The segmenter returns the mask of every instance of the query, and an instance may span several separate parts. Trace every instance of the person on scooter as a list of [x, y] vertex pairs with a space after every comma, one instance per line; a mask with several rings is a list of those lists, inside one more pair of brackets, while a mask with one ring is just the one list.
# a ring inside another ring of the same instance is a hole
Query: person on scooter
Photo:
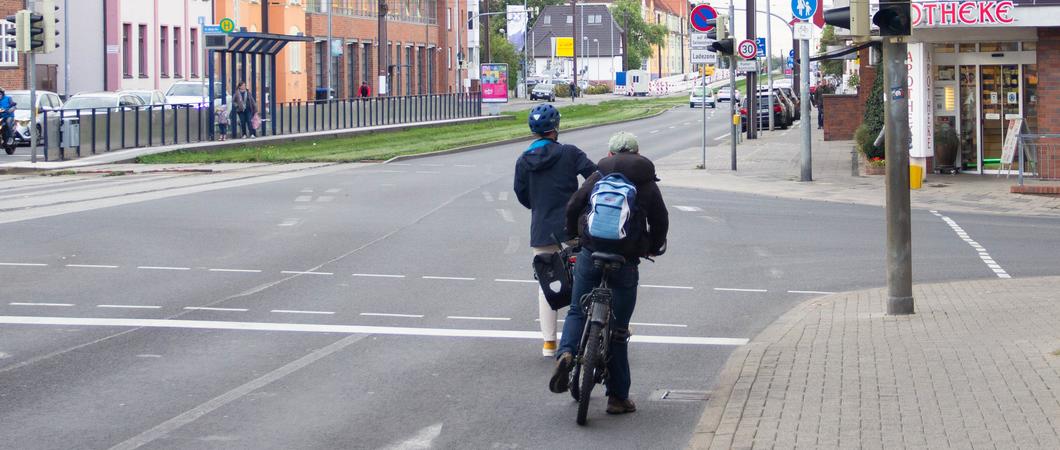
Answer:
[[3, 132], [2, 137], [2, 141], [5, 146], [10, 145], [13, 138], [14, 115], [16, 104], [11, 97], [6, 96], [5, 91], [0, 87], [0, 122], [2, 122], [2, 128]]
[[[606, 412], [611, 415], [635, 412], [636, 406], [628, 396], [631, 382], [628, 358], [629, 323], [636, 303], [640, 258], [662, 255], [665, 251], [668, 228], [668, 213], [657, 183], [655, 168], [652, 162], [639, 154], [639, 144], [634, 135], [620, 131], [609, 139], [609, 155], [598, 163], [599, 170], [587, 179], [569, 201], [566, 213], [566, 227], [569, 233], [579, 236], [582, 249], [575, 266], [572, 300], [564, 325], [555, 370], [549, 384], [550, 390], [555, 393], [567, 392], [573, 361], [586, 321], [586, 313], [580, 305], [581, 299], [601, 282], [602, 270], [594, 266], [591, 255], [598, 250], [618, 253], [627, 261], [616, 271], [611, 273], [608, 281], [612, 294], [612, 337], [609, 347], [607, 388], [608, 402]], [[604, 249], [589, 235], [587, 219], [592, 193], [597, 182], [612, 173], [620, 173], [636, 187], [636, 195], [628, 237], [618, 243], [616, 247]]]

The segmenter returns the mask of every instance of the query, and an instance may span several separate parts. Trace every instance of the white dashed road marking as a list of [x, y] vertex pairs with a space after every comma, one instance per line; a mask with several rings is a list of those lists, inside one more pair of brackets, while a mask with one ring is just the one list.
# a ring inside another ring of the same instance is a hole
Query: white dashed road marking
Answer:
[[674, 207], [681, 211], [688, 212], [692, 212], [701, 211], [703, 210], [699, 207], [693, 206], [689, 206], [675, 205]]
[[296, 310], [272, 310], [269, 312], [276, 313], [301, 314], [318, 315], [332, 315], [336, 312], [328, 311], [318, 311]]
[[405, 278], [405, 275], [385, 274], [375, 274], [359, 273], [355, 273], [351, 276], [358, 277], [364, 277], [387, 278]]
[[421, 174], [439, 174], [442, 172], [438, 171], [417, 171], [414, 173]]
[[297, 202], [308, 202], [312, 201], [313, 196], [309, 195], [304, 195], [300, 196], [297, 196], [294, 201]]
[[529, 280], [507, 279], [495, 279], [493, 280], [497, 282], [518, 283], [525, 283], [536, 284], [539, 283], [535, 280]]
[[161, 309], [161, 306], [147, 305], [119, 305], [102, 304], [98, 305], [95, 305], [99, 308], [129, 309]]
[[636, 326], [659, 327], [669, 327], [686, 328], [689, 326], [685, 324], [677, 324], [655, 323], [644, 323], [630, 322], [630, 325]]
[[712, 139], [715, 141], [719, 141], [729, 136], [724, 134]]
[[510, 321], [512, 318], [502, 317], [492, 317], [470, 316], [447, 316], [447, 319], [456, 320], [473, 320], [496, 321]]
[[796, 294], [817, 294], [826, 295], [833, 294], [836, 292], [823, 291], [801, 290], [789, 290], [786, 292]]
[[692, 290], [695, 289], [691, 286], [680, 286], [658, 285], [644, 284], [640, 284], [640, 287], [648, 288], [671, 289]]
[[515, 222], [514, 217], [511, 211], [507, 209], [495, 209], [498, 213], [505, 222], [513, 223]]
[[653, 130], [648, 133], [650, 134], [654, 134], [660, 132], [660, 130]]
[[326, 193], [337, 193], [341, 191], [341, 189], [339, 188], [332, 188], [326, 190]]
[[733, 288], [717, 288], [717, 287], [712, 290], [718, 291], [722, 291], [745, 292], [769, 292], [765, 289], [755, 289]]
[[334, 200], [334, 196], [319, 196], [316, 201], [319, 202], [330, 202]]
[[36, 267], [40, 267], [47, 266], [47, 264], [41, 263], [0, 263], [0, 266], [21, 266]]
[[475, 165], [459, 164], [455, 164], [454, 167], [469, 168], [473, 168], [477, 166]]
[[440, 280], [444, 280], [467, 281], [473, 281], [477, 278], [463, 277], [456, 277], [434, 276], [422, 276], [423, 279]]
[[287, 274], [310, 275], [333, 275], [333, 273], [329, 272], [304, 271], [281, 271], [282, 274]]
[[361, 316], [371, 316], [390, 317], [413, 318], [423, 318], [423, 315], [411, 314], [406, 314], [384, 313], [370, 313], [364, 312], [359, 314]]
[[284, 227], [287, 227], [294, 226], [301, 222], [301, 219], [295, 218], [286, 218], [288, 219], [283, 219], [285, 220], [276, 226]]
[[73, 304], [65, 303], [43, 303], [21, 302], [12, 302], [8, 305], [15, 306], [36, 306], [59, 307], [67, 307], [74, 306]]
[[185, 307], [182, 309], [189, 310], [194, 310], [217, 311], [242, 312], [249, 311], [244, 308], [231, 308], [209, 307]]
[[507, 201], [509, 197], [509, 193], [506, 191], [502, 191], [498, 193], [498, 198], [497, 196], [498, 201]]
[[957, 222], [935, 210], [930, 210], [932, 214], [946, 222], [957, 235], [961, 239], [977, 251], [978, 256], [989, 269], [994, 272], [997, 277], [1005, 279], [1012, 278], [990, 255], [984, 247], [979, 243], [971, 238], [968, 234]]
[[488, 202], [493, 202], [494, 200], [492, 193], [483, 191], [485, 192], [482, 192], [484, 199]]
[[112, 269], [117, 268], [120, 266], [112, 265], [100, 265], [78, 264], [67, 264], [66, 267], [81, 268], [101, 268]]
[[181, 271], [185, 271], [192, 270], [188, 267], [179, 267], [157, 266], [138, 266], [137, 269], [150, 270], [166, 270]]
[[216, 268], [212, 268], [208, 270], [211, 272], [217, 272], [240, 273], [261, 273], [263, 270], [251, 269], [230, 269]]

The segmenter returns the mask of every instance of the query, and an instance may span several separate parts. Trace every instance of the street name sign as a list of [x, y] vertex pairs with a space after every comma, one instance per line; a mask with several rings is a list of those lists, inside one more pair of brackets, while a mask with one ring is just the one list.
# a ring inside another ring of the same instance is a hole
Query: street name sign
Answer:
[[208, 34], [224, 34], [219, 25], [204, 25], [202, 29], [203, 33]]

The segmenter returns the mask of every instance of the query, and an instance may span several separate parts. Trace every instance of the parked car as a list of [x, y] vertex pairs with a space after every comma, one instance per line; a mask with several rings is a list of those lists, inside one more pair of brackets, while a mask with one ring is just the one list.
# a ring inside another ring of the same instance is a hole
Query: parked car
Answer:
[[[772, 115], [774, 124], [778, 124], [782, 129], [787, 129], [790, 124], [790, 118], [784, 105], [776, 93], [772, 93], [773, 101], [773, 107], [771, 111], [769, 107], [770, 94], [766, 93], [760, 93], [756, 98], [756, 113], [753, 118], [759, 128], [768, 128], [770, 115]], [[740, 108], [741, 122], [744, 123], [749, 120], [747, 107]]]
[[[207, 100], [209, 96], [208, 87], [205, 83], [193, 81], [182, 81], [172, 84], [165, 94], [166, 103], [172, 105], [195, 105], [201, 107], [207, 106]], [[222, 83], [218, 82], [214, 82], [214, 101], [215, 105], [220, 104], [220, 99], [226, 98], [226, 103], [231, 103], [231, 95], [222, 90]]]
[[535, 85], [530, 94], [530, 100], [540, 100], [542, 99], [551, 102], [555, 102], [555, 85], [547, 83], [540, 83]]
[[118, 92], [122, 94], [129, 94], [137, 96], [147, 105], [163, 105], [167, 104], [165, 95], [159, 90], [124, 90]]
[[793, 103], [795, 108], [793, 115], [795, 120], [801, 120], [801, 99], [799, 96], [795, 95], [794, 90], [790, 87], [779, 87], [781, 93], [787, 97]]
[[[121, 107], [127, 109], [145, 106], [145, 102], [139, 97], [135, 95], [115, 92], [97, 92], [93, 93], [80, 93], [72, 96], [61, 108], [66, 111], [81, 110], [89, 110], [95, 108], [94, 114], [106, 114], [108, 110]], [[82, 115], [91, 111], [81, 111]]]
[[[14, 114], [15, 124], [13, 139], [17, 145], [29, 145], [31, 141], [31, 135], [29, 126], [31, 121], [30, 94], [29, 90], [13, 90], [6, 93], [17, 106]], [[53, 92], [37, 90], [36, 105], [38, 109], [36, 124], [37, 131], [39, 137], [44, 117], [41, 111], [49, 111], [62, 108], [63, 103], [59, 95]]]
[[[795, 105], [787, 96], [783, 95], [783, 91], [779, 88], [774, 88], [773, 94], [775, 103], [779, 102], [784, 110], [785, 123], [774, 122], [775, 126], [785, 128], [791, 125], [795, 119]], [[758, 96], [765, 96], [768, 92], [768, 88], [758, 90]], [[767, 99], [769, 97], [762, 97]]]
[[718, 89], [716, 93], [716, 102], [726, 102], [735, 101], [736, 105], [740, 105], [742, 102], [742, 97], [738, 89], [737, 91], [736, 89], [735, 96], [732, 92], [729, 87], [723, 87]]
[[704, 86], [697, 86], [692, 89], [689, 99], [690, 108], [700, 107], [704, 107], [708, 106], [712, 108], [716, 108], [716, 98], [712, 89]]

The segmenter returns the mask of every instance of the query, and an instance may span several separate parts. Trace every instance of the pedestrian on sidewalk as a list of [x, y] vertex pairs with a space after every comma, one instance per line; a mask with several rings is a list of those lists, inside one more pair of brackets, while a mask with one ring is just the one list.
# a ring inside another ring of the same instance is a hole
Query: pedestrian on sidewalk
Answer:
[[214, 113], [215, 121], [218, 127], [217, 141], [225, 141], [227, 138], [228, 126], [230, 121], [229, 118], [230, 116], [229, 105], [225, 104], [216, 104]]
[[237, 90], [232, 100], [234, 112], [238, 120], [238, 130], [240, 130], [242, 138], [250, 137], [256, 139], [256, 129], [251, 124], [252, 119], [256, 113], [257, 107], [253, 94], [247, 89], [245, 81], [240, 81], [237, 86]]
[[369, 97], [370, 95], [370, 88], [367, 82], [363, 80], [359, 89], [359, 93], [360, 97], [365, 98]]
[[[529, 128], [537, 137], [516, 161], [514, 191], [520, 203], [531, 211], [530, 245], [535, 256], [560, 252], [562, 250], [556, 240], [567, 241], [571, 239], [565, 230], [565, 211], [570, 197], [578, 188], [578, 175], [587, 178], [597, 170], [597, 166], [577, 146], [560, 144], [557, 140], [561, 115], [558, 110], [546, 102], [533, 108], [529, 115]], [[539, 289], [538, 295], [539, 317], [543, 340], [542, 356], [553, 357], [557, 347], [556, 340], [557, 312], [550, 306], [543, 291]]]
[[825, 88], [825, 82], [822, 80], [816, 87], [813, 93], [813, 105], [817, 110], [817, 119], [818, 129], [822, 129], [824, 124], [823, 107], [823, 96]]

